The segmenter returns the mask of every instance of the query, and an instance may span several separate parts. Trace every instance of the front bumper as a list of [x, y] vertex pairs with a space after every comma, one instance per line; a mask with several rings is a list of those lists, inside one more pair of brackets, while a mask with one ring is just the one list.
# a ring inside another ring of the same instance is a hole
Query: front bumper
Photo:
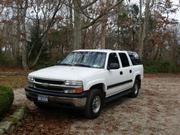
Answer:
[[41, 102], [37, 100], [39, 95], [44, 95], [48, 97], [48, 102], [46, 103], [51, 104], [62, 104], [69, 105], [80, 108], [84, 108], [85, 107], [88, 94], [88, 91], [84, 92], [80, 94], [66, 94], [62, 93], [54, 94], [56, 93], [52, 93], [51, 94], [50, 89], [48, 93], [47, 92], [45, 93], [39, 90], [40, 89], [31, 88], [27, 87], [26, 89], [25, 87], [26, 97], [30, 100], [36, 102]]

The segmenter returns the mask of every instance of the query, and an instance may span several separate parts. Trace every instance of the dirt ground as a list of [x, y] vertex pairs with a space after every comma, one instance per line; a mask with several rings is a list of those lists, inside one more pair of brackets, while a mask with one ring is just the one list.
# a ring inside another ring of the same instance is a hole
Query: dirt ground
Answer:
[[103, 110], [101, 116], [94, 120], [89, 120], [84, 118], [81, 112], [76, 110], [60, 108], [55, 108], [42, 111], [38, 109], [30, 102], [26, 100], [23, 89], [19, 89], [15, 90], [15, 100], [14, 104], [17, 105], [24, 103], [26, 103], [30, 109], [26, 118], [24, 121], [23, 126], [19, 127], [17, 131], [13, 134], [16, 135], [58, 135], [62, 134], [66, 135], [91, 135], [95, 134], [100, 135], [159, 135], [180, 135], [180, 75], [170, 75], [147, 75], [146, 76], [142, 83], [142, 88], [139, 97], [134, 99], [124, 97], [112, 102], [107, 104]]

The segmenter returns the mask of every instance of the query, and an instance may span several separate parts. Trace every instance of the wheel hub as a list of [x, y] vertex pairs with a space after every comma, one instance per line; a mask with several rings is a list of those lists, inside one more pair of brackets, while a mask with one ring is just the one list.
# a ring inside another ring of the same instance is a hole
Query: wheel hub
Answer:
[[93, 100], [92, 105], [92, 109], [94, 113], [98, 113], [100, 109], [101, 105], [101, 100], [99, 96], [95, 96], [95, 98]]
[[138, 92], [138, 85], [136, 83], [135, 88], [135, 94], [139, 93]]

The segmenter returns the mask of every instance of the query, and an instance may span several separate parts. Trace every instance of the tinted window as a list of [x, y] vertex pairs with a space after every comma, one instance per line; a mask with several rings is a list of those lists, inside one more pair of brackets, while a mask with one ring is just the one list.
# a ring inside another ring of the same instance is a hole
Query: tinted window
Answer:
[[122, 63], [122, 67], [126, 67], [130, 66], [127, 56], [125, 53], [119, 53], [120, 58]]
[[132, 54], [134, 53], [130, 53], [129, 56], [131, 60], [133, 65], [140, 65], [141, 63], [141, 61], [137, 53]]
[[118, 65], [120, 68], [118, 58], [116, 53], [111, 53], [110, 55], [109, 53], [108, 66], [113, 63], [114, 65], [114, 63], [118, 64]]

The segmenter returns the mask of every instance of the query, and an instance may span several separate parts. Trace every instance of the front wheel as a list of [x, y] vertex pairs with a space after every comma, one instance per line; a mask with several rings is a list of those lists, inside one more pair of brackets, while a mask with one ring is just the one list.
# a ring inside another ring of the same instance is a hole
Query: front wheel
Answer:
[[103, 95], [101, 91], [97, 89], [93, 89], [95, 90], [91, 90], [90, 95], [88, 97], [85, 110], [85, 116], [88, 118], [93, 119], [99, 116], [101, 112], [103, 103]]

